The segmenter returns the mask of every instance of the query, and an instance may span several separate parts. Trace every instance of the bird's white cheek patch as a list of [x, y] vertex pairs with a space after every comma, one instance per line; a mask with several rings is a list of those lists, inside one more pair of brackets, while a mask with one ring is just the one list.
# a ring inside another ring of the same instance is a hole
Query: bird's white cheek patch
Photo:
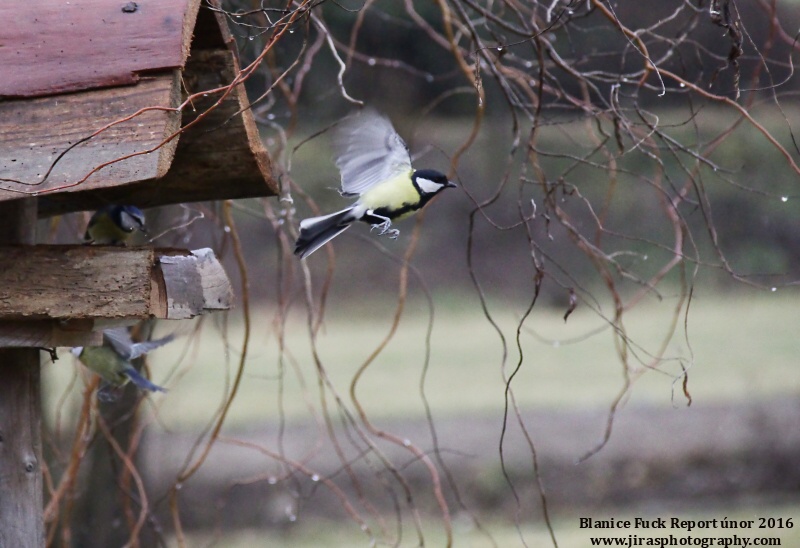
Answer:
[[439, 191], [443, 186], [443, 185], [422, 177], [418, 177], [416, 180], [417, 184], [421, 190], [425, 193], [434, 193]]

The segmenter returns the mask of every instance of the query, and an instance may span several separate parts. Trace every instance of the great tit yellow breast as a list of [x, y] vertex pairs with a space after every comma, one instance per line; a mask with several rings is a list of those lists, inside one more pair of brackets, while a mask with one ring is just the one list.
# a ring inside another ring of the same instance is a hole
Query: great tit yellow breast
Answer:
[[421, 197], [418, 191], [413, 184], [411, 177], [413, 170], [408, 173], [396, 176], [369, 189], [360, 196], [358, 203], [362, 204], [366, 209], [375, 211], [393, 220], [398, 220], [410, 216], [419, 208]]

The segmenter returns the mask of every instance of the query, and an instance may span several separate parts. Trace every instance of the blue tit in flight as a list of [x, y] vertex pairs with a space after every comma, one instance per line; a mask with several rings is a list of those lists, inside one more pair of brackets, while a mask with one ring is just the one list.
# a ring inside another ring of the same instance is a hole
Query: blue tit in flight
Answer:
[[442, 173], [429, 169], [416, 170], [412, 167], [409, 152], [402, 138], [397, 134], [388, 118], [371, 109], [366, 109], [358, 114], [348, 117], [337, 126], [334, 138], [336, 163], [341, 175], [341, 196], [357, 197], [356, 203], [345, 209], [328, 215], [305, 219], [300, 224], [300, 233], [293, 253], [301, 258], [305, 258], [358, 221], [365, 222], [380, 230], [380, 235], [386, 234], [395, 239], [400, 231], [391, 228], [392, 222], [408, 217], [423, 207], [443, 189], [457, 186]]
[[83, 240], [96, 245], [124, 245], [137, 230], [146, 233], [144, 213], [139, 208], [129, 205], [108, 205], [96, 211], [92, 216], [89, 222]]
[[[140, 374], [132, 365], [131, 361], [149, 352], [170, 342], [175, 338], [173, 334], [156, 340], [134, 343], [131, 338], [126, 327], [107, 329], [103, 331], [103, 345], [95, 347], [74, 347], [71, 352], [89, 369], [101, 377], [105, 383], [113, 389], [123, 388], [129, 381], [142, 390], [167, 392], [165, 389], [153, 383]], [[116, 399], [104, 385], [99, 394], [106, 401]]]

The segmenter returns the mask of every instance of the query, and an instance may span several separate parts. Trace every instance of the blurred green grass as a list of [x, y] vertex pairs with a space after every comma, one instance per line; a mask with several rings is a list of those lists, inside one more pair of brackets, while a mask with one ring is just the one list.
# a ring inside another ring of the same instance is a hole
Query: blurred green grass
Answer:
[[[743, 402], [800, 393], [800, 371], [798, 367], [797, 311], [800, 297], [795, 291], [783, 290], [772, 293], [699, 294], [693, 299], [688, 319], [681, 316], [658, 370], [649, 370], [632, 386], [628, 402], [667, 406], [686, 404], [679, 385], [680, 359], [689, 372], [688, 388], [694, 400], [706, 403], [735, 400]], [[427, 373], [425, 367], [428, 308], [422, 303], [408, 303], [396, 335], [363, 374], [356, 390], [360, 402], [371, 417], [420, 417], [426, 412], [419, 388], [424, 374], [424, 390], [434, 416], [501, 412], [504, 403], [503, 348], [499, 337], [480, 311], [476, 298], [470, 296], [436, 305]], [[608, 407], [623, 386], [623, 371], [608, 323], [586, 307], [580, 307], [564, 322], [562, 309], [536, 308], [528, 319], [520, 338], [524, 359], [512, 385], [519, 406], [530, 408]], [[305, 321], [298, 312], [287, 319], [283, 361], [279, 357], [273, 312], [262, 308], [253, 315], [251, 341], [241, 386], [228, 416], [229, 428], [248, 429], [283, 416], [291, 420], [311, 419], [310, 409], [320, 410], [318, 381]], [[228, 393], [238, 360], [243, 336], [241, 321], [235, 311], [230, 317], [226, 345], [219, 328], [207, 320], [200, 332], [153, 353], [149, 361], [154, 381], [170, 388], [169, 393], [153, 395], [162, 425], [167, 429], [194, 430], [208, 423]], [[330, 306], [317, 342], [321, 366], [348, 407], [352, 408], [349, 391], [353, 376], [389, 331], [396, 303], [378, 301], [367, 307]], [[668, 331], [676, 301], [666, 298], [661, 302], [648, 302], [627, 314], [624, 321], [631, 346], [630, 367], [642, 368], [635, 358], [656, 352]], [[71, 356], [44, 367], [47, 417], [53, 417], [56, 406], [75, 371]], [[517, 304], [495, 303], [491, 310], [507, 341], [506, 376], [520, 361], [513, 334], [524, 308]], [[67, 397], [62, 412], [77, 407], [80, 381]], [[172, 324], [162, 324], [161, 329], [175, 329]]]

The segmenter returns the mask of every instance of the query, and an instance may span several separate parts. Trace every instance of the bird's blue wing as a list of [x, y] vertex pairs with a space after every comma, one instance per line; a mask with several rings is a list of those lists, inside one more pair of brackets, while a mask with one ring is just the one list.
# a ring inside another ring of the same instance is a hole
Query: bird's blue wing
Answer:
[[124, 373], [137, 387], [143, 390], [154, 391], [167, 392], [166, 389], [155, 384], [148, 380], [132, 367], [125, 369]]

